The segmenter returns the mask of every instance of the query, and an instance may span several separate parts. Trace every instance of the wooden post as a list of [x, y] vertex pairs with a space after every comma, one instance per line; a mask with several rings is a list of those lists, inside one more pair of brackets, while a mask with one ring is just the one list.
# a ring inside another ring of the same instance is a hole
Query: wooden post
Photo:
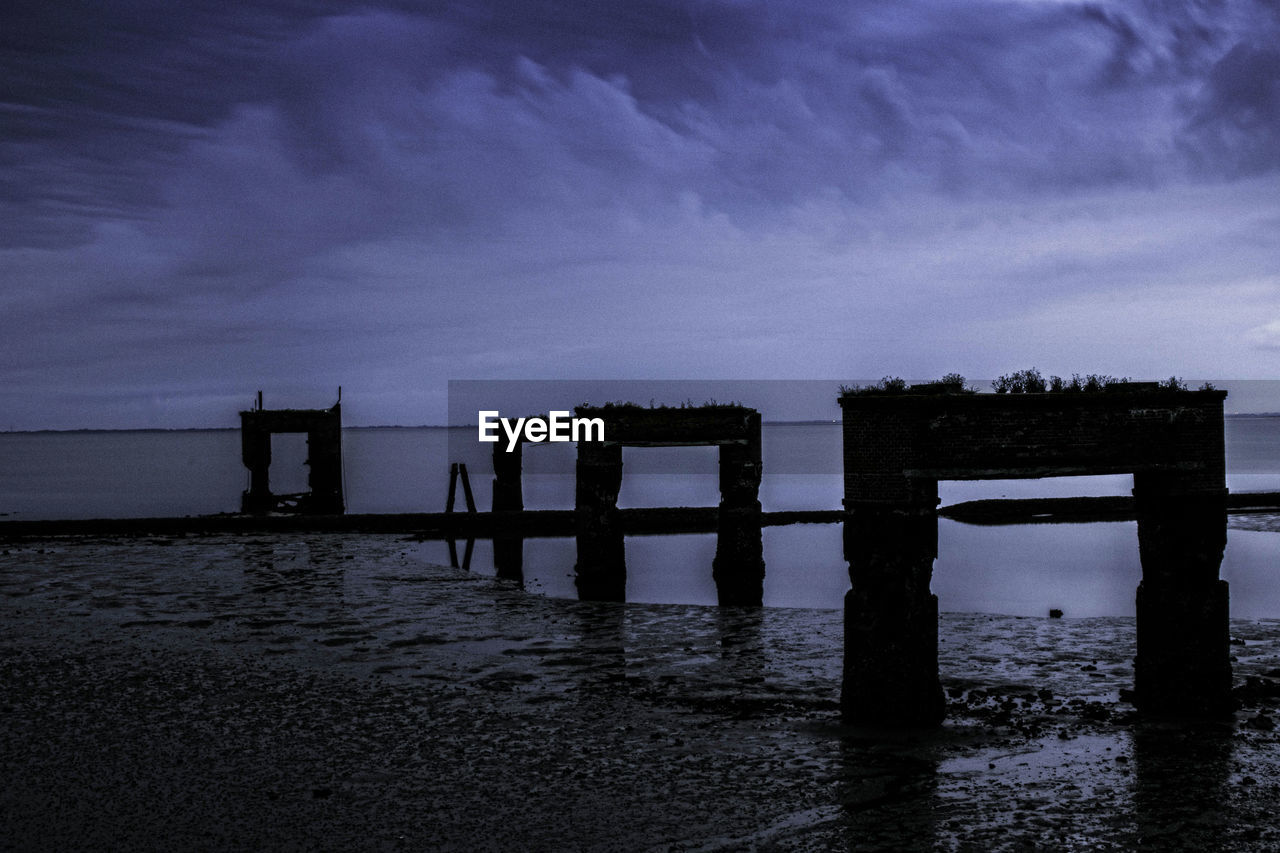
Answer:
[[452, 513], [454, 510], [456, 490], [458, 475], [458, 463], [451, 463], [450, 470], [450, 478], [445, 513]]
[[461, 477], [467, 509], [468, 513], [474, 513], [477, 511], [465, 463], [459, 463], [457, 467]]

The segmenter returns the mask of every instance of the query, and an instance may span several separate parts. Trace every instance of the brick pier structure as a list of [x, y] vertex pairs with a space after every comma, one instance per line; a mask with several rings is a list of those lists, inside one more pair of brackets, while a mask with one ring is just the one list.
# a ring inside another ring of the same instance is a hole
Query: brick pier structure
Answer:
[[342, 514], [344, 510], [342, 468], [340, 403], [328, 409], [313, 410], [291, 409], [263, 410], [259, 400], [259, 408], [241, 412], [242, 460], [250, 472], [250, 489], [242, 494], [241, 512], [260, 514], [286, 508], [270, 489], [269, 470], [271, 463], [271, 435], [278, 433], [307, 433], [309, 492], [299, 496], [295, 511], [307, 514], [325, 515]]
[[713, 566], [719, 604], [757, 606], [762, 603], [764, 568], [761, 532], [761, 507], [758, 497], [761, 475], [761, 419], [758, 411], [746, 407], [713, 405], [682, 408], [647, 408], [631, 405], [610, 405], [599, 407], [577, 406], [575, 416], [603, 419], [605, 441], [579, 441], [576, 474], [575, 510], [577, 530], [576, 584], [581, 599], [620, 601], [625, 600], [625, 550], [617, 503], [623, 472], [622, 447], [717, 446], [720, 450], [719, 469], [720, 497], [716, 555]]
[[[523, 458], [523, 441], [517, 441], [508, 452], [505, 442], [494, 443], [492, 451], [492, 462], [494, 473], [491, 509], [495, 512], [520, 511], [524, 510], [522, 478]], [[498, 577], [523, 582], [523, 554], [524, 538], [517, 536], [495, 536], [493, 540], [494, 560], [495, 569]]]
[[1181, 391], [1159, 388], [1153, 383], [1130, 383], [1099, 392], [1008, 394], [923, 393], [842, 395], [844, 458], [845, 555], [853, 584], [845, 599], [845, 650], [842, 705], [847, 720], [871, 724], [928, 725], [939, 723], [946, 712], [937, 663], [937, 600], [929, 587], [937, 546], [937, 481], [1132, 473], [1143, 576], [1137, 591], [1136, 701], [1141, 712], [1158, 715], [1213, 715], [1232, 708], [1227, 584], [1218, 577], [1226, 536], [1226, 508], [1223, 391]]

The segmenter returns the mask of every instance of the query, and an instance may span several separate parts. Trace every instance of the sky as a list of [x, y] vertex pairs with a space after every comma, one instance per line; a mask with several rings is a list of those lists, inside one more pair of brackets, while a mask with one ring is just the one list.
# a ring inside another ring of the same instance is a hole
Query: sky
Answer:
[[890, 375], [991, 377], [1033, 365], [1046, 374], [1280, 378], [1280, 6], [1275, 1], [1062, 3], [1057, 0], [685, 0], [417, 2], [5, 0], [0, 18], [0, 429], [231, 426], [261, 388], [268, 406], [328, 406], [342, 385], [345, 422], [357, 425], [443, 423], [449, 379], [865, 379]]

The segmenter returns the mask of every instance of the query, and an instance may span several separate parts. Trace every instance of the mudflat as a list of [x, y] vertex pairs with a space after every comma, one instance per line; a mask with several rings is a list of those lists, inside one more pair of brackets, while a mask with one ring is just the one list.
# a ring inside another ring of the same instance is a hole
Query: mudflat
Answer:
[[545, 598], [503, 581], [433, 564], [422, 545], [384, 534], [117, 538], [63, 538], [9, 545], [0, 556], [0, 833], [5, 849], [679, 850], [1128, 849], [1280, 849], [1280, 736], [1274, 728], [1280, 693], [1280, 621], [1232, 621], [1240, 709], [1233, 719], [1214, 724], [1141, 722], [1121, 695], [1132, 683], [1133, 620], [942, 615], [940, 662], [949, 702], [947, 723], [935, 731], [878, 732], [845, 727], [839, 717], [841, 610], [586, 603]]

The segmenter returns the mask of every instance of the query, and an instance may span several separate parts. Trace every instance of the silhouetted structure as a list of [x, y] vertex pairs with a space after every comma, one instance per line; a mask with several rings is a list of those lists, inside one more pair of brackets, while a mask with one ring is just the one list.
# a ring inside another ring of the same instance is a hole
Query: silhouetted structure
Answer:
[[721, 605], [761, 605], [764, 570], [761, 534], [761, 506], [757, 497], [761, 478], [761, 417], [756, 410], [736, 405], [713, 405], [679, 408], [647, 408], [631, 405], [608, 405], [601, 407], [576, 407], [576, 416], [603, 419], [605, 441], [579, 441], [576, 474], [575, 510], [578, 554], [575, 579], [581, 599], [621, 601], [625, 599], [625, 551], [617, 501], [622, 479], [622, 447], [719, 446], [720, 499], [716, 557], [712, 566]]
[[[257, 514], [285, 510], [308, 514], [340, 514], [344, 512], [341, 442], [340, 402], [329, 409], [317, 410], [288, 409], [263, 410], [260, 395], [257, 409], [241, 412], [242, 458], [251, 475], [250, 489], [242, 494], [241, 512]], [[270, 488], [269, 471], [271, 463], [271, 436], [277, 433], [306, 433], [308, 447], [309, 491], [300, 495], [280, 496], [273, 494]]]
[[[509, 452], [504, 442], [498, 442], [493, 445], [492, 458], [494, 473], [491, 508], [493, 512], [520, 511], [524, 510], [522, 484], [522, 441], [516, 441]], [[519, 536], [502, 536], [495, 534], [493, 541], [493, 557], [497, 577], [523, 582], [523, 554], [524, 538]]]
[[853, 721], [895, 724], [936, 724], [945, 714], [937, 662], [937, 599], [928, 589], [937, 548], [937, 481], [948, 479], [993, 479], [1133, 473], [1143, 578], [1137, 590], [1138, 635], [1134, 685], [1140, 710], [1160, 714], [1212, 714], [1231, 708], [1227, 584], [1217, 578], [1226, 538], [1226, 508], [1223, 391], [1178, 391], [1134, 384], [1098, 393], [842, 395], [846, 523], [843, 543], [853, 585], [845, 602], [845, 656], [842, 706]]

